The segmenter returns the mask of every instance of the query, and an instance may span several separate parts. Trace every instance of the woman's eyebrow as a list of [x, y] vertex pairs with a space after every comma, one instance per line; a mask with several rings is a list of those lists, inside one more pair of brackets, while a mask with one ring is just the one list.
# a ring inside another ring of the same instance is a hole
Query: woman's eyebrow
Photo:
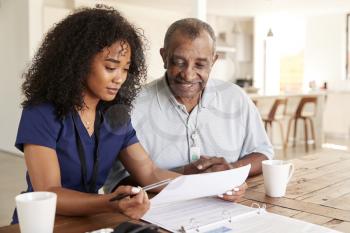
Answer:
[[[114, 63], [119, 64], [120, 62], [121, 61], [111, 58], [106, 58], [105, 61], [113, 62]], [[125, 64], [129, 64], [132, 62], [129, 61]]]
[[106, 58], [105, 61], [111, 61], [109, 62], [118, 63], [116, 64], [120, 63], [120, 61], [112, 58]]

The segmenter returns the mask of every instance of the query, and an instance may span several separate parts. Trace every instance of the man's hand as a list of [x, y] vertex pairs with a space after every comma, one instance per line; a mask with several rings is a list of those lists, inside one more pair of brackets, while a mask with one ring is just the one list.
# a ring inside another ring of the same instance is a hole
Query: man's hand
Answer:
[[236, 187], [229, 191], [224, 194], [218, 195], [218, 197], [224, 200], [232, 202], [236, 202], [243, 196], [245, 192], [248, 187], [246, 183], [243, 183], [243, 184], [237, 187]]
[[185, 166], [184, 167], [184, 174], [189, 174], [206, 173], [219, 171], [228, 170], [233, 168], [233, 166], [229, 163], [222, 157], [211, 157], [202, 155], [199, 160]]
[[251, 168], [248, 176], [253, 176], [258, 175], [262, 173], [262, 167], [261, 162], [269, 158], [263, 154], [255, 152], [247, 155], [233, 163], [229, 163], [222, 157], [211, 157], [202, 155], [199, 160], [196, 161], [183, 167], [178, 173], [187, 174], [195, 174], [200, 173], [220, 171], [241, 167], [246, 165], [251, 164]]

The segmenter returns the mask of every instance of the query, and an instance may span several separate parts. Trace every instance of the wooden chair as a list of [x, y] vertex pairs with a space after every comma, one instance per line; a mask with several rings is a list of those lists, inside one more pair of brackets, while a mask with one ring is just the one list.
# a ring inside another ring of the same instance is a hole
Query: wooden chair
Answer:
[[283, 130], [282, 119], [283, 121], [285, 115], [287, 102], [287, 99], [283, 98], [284, 99], [276, 99], [273, 104], [267, 116], [262, 116], [262, 119], [264, 123], [266, 132], [268, 132], [268, 128], [270, 128], [271, 132], [271, 142], [272, 140], [272, 128], [273, 122], [277, 122], [279, 125], [280, 126], [281, 140], [283, 147], [284, 150], [285, 148], [284, 132]]
[[[317, 108], [317, 97], [313, 96], [309, 97], [305, 97], [301, 98], [295, 113], [289, 120], [286, 139], [285, 147], [289, 146], [288, 145], [290, 129], [292, 125], [293, 120], [294, 122], [293, 143], [293, 147], [297, 146], [296, 145], [297, 125], [297, 123], [299, 119], [303, 120], [304, 124], [304, 133], [305, 149], [307, 153], [308, 151], [308, 127], [307, 122], [309, 122], [311, 130], [311, 134], [313, 142], [313, 148], [316, 149], [315, 136], [315, 131], [312, 117], [316, 116]], [[306, 112], [304, 108], [307, 104], [311, 104], [314, 106], [313, 111]]]

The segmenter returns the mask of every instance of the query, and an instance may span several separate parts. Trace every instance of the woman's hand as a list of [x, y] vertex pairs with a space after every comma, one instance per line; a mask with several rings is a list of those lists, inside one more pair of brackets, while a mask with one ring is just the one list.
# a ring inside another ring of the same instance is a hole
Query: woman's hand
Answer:
[[229, 191], [224, 194], [220, 195], [217, 196], [222, 199], [227, 201], [236, 202], [241, 198], [243, 197], [245, 192], [248, 187], [246, 183], [243, 183], [243, 184], [237, 187], [236, 187]]
[[138, 220], [139, 219], [146, 213], [150, 206], [150, 201], [149, 201], [147, 193], [145, 192], [140, 188], [138, 188], [130, 186], [119, 186], [113, 193], [114, 197], [115, 196], [119, 194], [128, 194], [132, 195], [130, 197], [126, 197], [118, 201], [115, 201], [111, 202], [112, 206], [113, 209], [116, 210], [132, 219]]

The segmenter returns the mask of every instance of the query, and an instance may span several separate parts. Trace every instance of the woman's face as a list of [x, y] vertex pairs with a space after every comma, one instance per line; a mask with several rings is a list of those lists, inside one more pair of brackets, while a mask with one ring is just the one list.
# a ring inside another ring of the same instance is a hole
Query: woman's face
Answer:
[[131, 53], [131, 49], [129, 44], [125, 41], [117, 41], [109, 47], [104, 48], [101, 52], [97, 53], [93, 59], [91, 65], [91, 69], [89, 74], [87, 78], [87, 90], [85, 94], [95, 99], [106, 101], [112, 101], [116, 96], [119, 90], [126, 79], [130, 65]]

